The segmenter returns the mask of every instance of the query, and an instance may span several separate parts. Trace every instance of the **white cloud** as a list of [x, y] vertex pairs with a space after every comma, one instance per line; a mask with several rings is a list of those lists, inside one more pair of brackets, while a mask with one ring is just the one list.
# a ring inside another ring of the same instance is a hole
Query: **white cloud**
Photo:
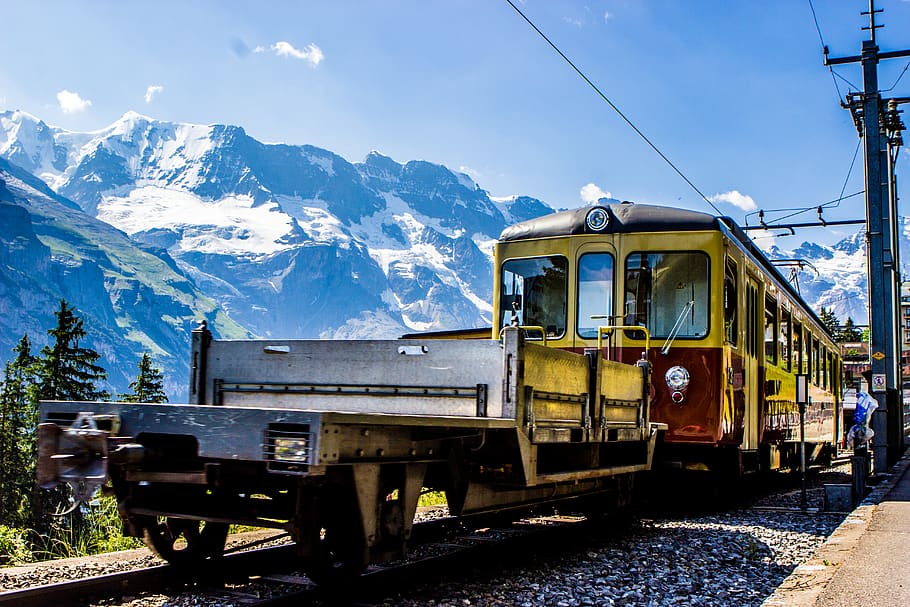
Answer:
[[603, 17], [605, 23], [609, 22], [612, 17], [611, 13], [605, 11]]
[[151, 102], [155, 96], [163, 91], [164, 87], [160, 85], [151, 85], [147, 87], [145, 95], [145, 101], [147, 104]]
[[579, 18], [569, 17], [567, 16], [562, 18], [564, 22], [570, 25], [580, 28], [584, 27], [584, 21]]
[[715, 194], [715, 195], [708, 198], [712, 202], [722, 202], [730, 204], [744, 211], [752, 211], [758, 208], [754, 200], [749, 196], [743, 194], [736, 190], [732, 190], [727, 192]]
[[288, 42], [284, 41], [280, 41], [273, 44], [269, 47], [258, 46], [252, 50], [255, 53], [261, 53], [270, 50], [274, 52], [277, 56], [289, 57], [306, 61], [314, 67], [323, 61], [325, 55], [320, 48], [314, 44], [309, 44], [303, 49], [298, 49]]
[[67, 114], [81, 112], [85, 110], [92, 105], [92, 100], [84, 99], [77, 93], [66, 90], [63, 90], [57, 93], [57, 100], [62, 111]]
[[595, 203], [602, 198], [613, 198], [612, 193], [604, 191], [599, 187], [593, 183], [589, 183], [580, 189], [580, 198], [587, 204], [591, 204]]

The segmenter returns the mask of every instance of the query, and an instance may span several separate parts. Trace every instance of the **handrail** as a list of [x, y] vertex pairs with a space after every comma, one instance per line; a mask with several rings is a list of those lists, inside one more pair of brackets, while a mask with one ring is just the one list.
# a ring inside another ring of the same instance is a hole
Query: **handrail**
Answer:
[[[543, 326], [531, 325], [507, 325], [510, 326], [515, 326], [520, 329], [526, 331], [532, 330], [540, 332], [542, 337], [542, 343], [545, 347], [547, 344], [547, 337], [546, 332]], [[503, 327], [500, 332], [500, 339], [502, 336], [502, 332], [508, 327]]]
[[650, 335], [648, 330], [645, 326], [631, 325], [610, 325], [606, 326], [598, 326], [598, 350], [601, 350], [603, 346], [603, 335], [606, 333], [611, 333], [615, 330], [634, 330], [643, 332], [645, 335], [645, 352], [650, 351]]

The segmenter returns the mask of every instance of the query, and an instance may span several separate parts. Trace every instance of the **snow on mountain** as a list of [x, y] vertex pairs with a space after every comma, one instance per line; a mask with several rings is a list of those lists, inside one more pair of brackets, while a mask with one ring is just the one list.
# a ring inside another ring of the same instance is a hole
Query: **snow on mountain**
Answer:
[[[0, 114], [0, 155], [40, 177], [57, 193], [76, 202], [87, 213], [119, 229], [144, 246], [166, 251], [178, 267], [236, 320], [257, 335], [289, 337], [394, 337], [404, 332], [482, 326], [492, 321], [492, 247], [503, 227], [552, 212], [553, 208], [535, 198], [523, 196], [493, 199], [467, 175], [423, 160], [400, 163], [374, 150], [356, 164], [329, 151], [307, 145], [268, 144], [257, 141], [238, 126], [168, 123], [130, 112], [105, 129], [80, 134], [53, 127], [21, 111]], [[829, 247], [806, 242], [794, 251], [770, 250], [770, 258], [801, 258], [812, 264], [793, 277], [804, 296], [814, 307], [832, 307], [839, 318], [867, 322], [864, 238], [861, 233]]]
[[191, 331], [203, 317], [216, 334], [227, 337], [246, 337], [249, 333], [228, 318], [178, 267], [168, 254], [140, 247], [119, 230], [82, 212], [76, 205], [51, 191], [43, 182], [20, 167], [0, 157], [0, 357], [6, 358], [21, 335], [29, 335], [36, 353], [45, 343], [61, 298], [69, 302], [84, 320], [87, 333], [85, 344], [100, 353], [110, 381], [105, 387], [115, 394], [126, 392], [142, 354], [148, 351], [165, 374], [165, 388], [173, 398], [186, 398], [189, 371], [188, 351]]
[[[798, 259], [809, 263], [793, 279], [800, 289], [801, 293], [817, 311], [822, 307], [832, 310], [842, 322], [851, 317], [855, 324], [868, 324], [868, 285], [865, 234], [862, 229], [831, 246], [805, 242], [792, 251], [785, 251], [773, 246], [767, 252], [770, 259]], [[903, 267], [910, 258], [910, 218], [901, 218], [900, 258]]]
[[491, 322], [492, 278], [492, 244], [506, 224], [551, 212], [551, 207], [529, 196], [494, 202], [469, 176], [426, 161], [397, 162], [375, 151], [355, 165], [327, 150], [306, 145], [264, 144], [250, 137], [238, 126], [165, 123], [130, 111], [109, 127], [90, 133], [76, 133], [49, 126], [22, 111], [0, 113], [0, 154], [40, 177], [57, 193], [76, 202], [85, 212], [127, 233], [137, 243], [166, 250], [178, 266], [238, 321], [257, 335], [295, 337], [392, 337], [407, 331], [482, 326]]

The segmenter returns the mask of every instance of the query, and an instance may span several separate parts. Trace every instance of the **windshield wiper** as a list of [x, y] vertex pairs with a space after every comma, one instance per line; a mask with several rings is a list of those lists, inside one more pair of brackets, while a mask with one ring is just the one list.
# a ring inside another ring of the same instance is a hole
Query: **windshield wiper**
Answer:
[[685, 304], [674, 325], [661, 351], [661, 355], [666, 355], [669, 351], [672, 344], [682, 327], [683, 321], [687, 313], [694, 308], [695, 300], [690, 300]]

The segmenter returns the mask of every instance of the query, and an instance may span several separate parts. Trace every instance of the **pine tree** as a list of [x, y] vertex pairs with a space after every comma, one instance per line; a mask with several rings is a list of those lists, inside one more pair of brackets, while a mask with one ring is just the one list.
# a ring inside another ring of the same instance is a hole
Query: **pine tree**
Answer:
[[840, 322], [831, 309], [826, 310], [823, 306], [820, 311], [819, 318], [828, 330], [831, 335], [837, 340], [842, 331]]
[[841, 330], [838, 341], [843, 343], [863, 341], [863, 336], [860, 330], [855, 325], [852, 317], [848, 317]]
[[152, 403], [166, 403], [168, 399], [163, 388], [163, 378], [160, 369], [153, 367], [150, 354], [145, 352], [138, 364], [139, 373], [135, 381], [128, 384], [133, 393], [127, 394], [122, 394], [118, 397], [125, 402]]
[[14, 349], [15, 358], [5, 364], [0, 392], [0, 524], [11, 526], [26, 526], [31, 508], [29, 500], [33, 493], [35, 463], [36, 459], [35, 430], [37, 423], [37, 407], [34, 395], [34, 371], [35, 359], [31, 353], [31, 342], [25, 334]]
[[80, 347], [80, 342], [86, 335], [82, 319], [74, 314], [74, 309], [67, 304], [65, 300], [61, 300], [59, 309], [55, 314], [58, 326], [48, 332], [52, 341], [42, 349], [37, 368], [39, 398], [43, 400], [103, 400], [109, 398], [109, 393], [97, 388], [95, 382], [106, 380], [106, 371], [96, 363], [101, 355], [89, 348]]

